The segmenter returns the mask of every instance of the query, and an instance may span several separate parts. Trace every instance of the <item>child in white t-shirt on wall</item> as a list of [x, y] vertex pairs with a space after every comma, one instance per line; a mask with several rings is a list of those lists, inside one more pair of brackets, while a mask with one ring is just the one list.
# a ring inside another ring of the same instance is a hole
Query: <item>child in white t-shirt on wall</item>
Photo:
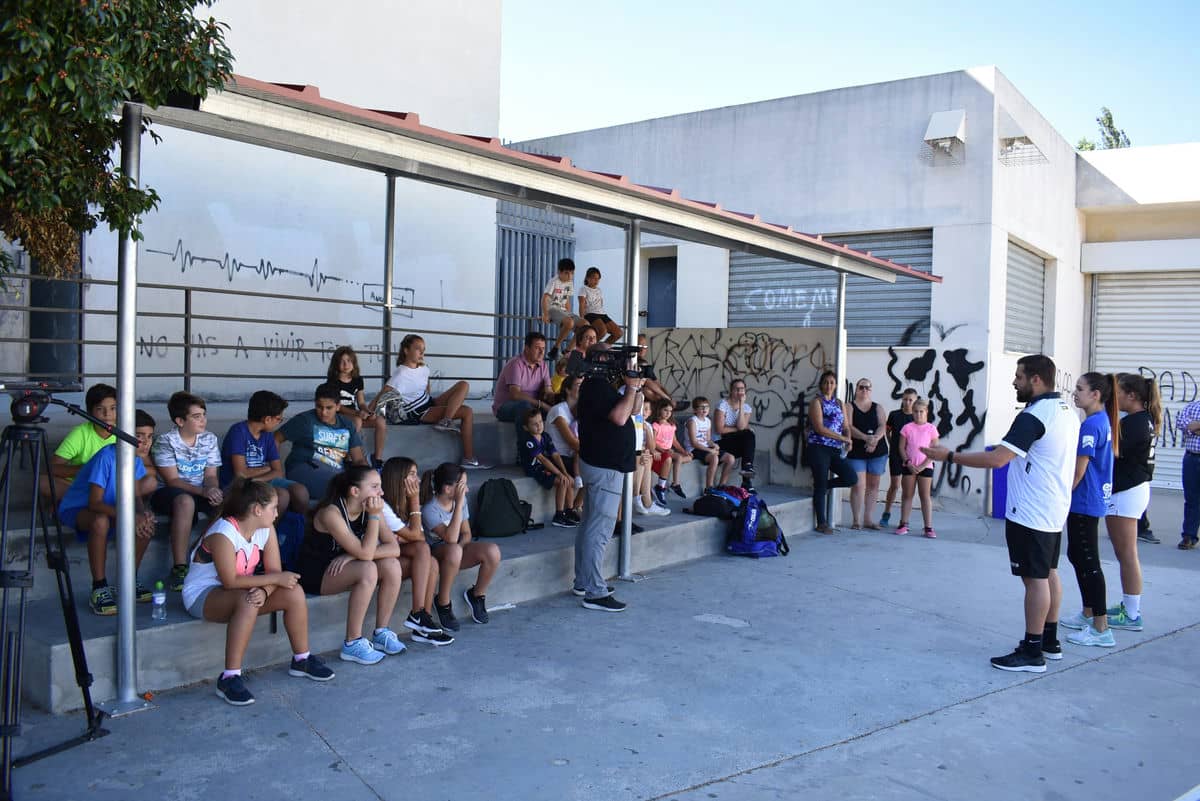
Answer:
[[[711, 437], [710, 401], [707, 397], [698, 396], [692, 400], [693, 415], [686, 423], [686, 441], [694, 459], [706, 465], [705, 489], [715, 486], [727, 484], [728, 479], [736, 460], [732, 453], [722, 453]], [[721, 471], [720, 482], [715, 482], [719, 467]]]
[[610, 344], [616, 342], [623, 334], [622, 328], [606, 314], [603, 294], [599, 287], [602, 272], [594, 266], [587, 269], [585, 275], [584, 284], [580, 291], [579, 298], [579, 313], [598, 331], [607, 331], [607, 337], [606, 342]]
[[557, 276], [550, 279], [546, 286], [541, 299], [542, 323], [559, 325], [559, 331], [553, 346], [548, 353], [548, 358], [552, 361], [557, 360], [563, 342], [577, 326], [586, 325], [587, 321], [573, 312], [574, 298], [574, 288], [573, 284], [575, 265], [572, 259], [564, 258], [559, 260], [557, 267]]

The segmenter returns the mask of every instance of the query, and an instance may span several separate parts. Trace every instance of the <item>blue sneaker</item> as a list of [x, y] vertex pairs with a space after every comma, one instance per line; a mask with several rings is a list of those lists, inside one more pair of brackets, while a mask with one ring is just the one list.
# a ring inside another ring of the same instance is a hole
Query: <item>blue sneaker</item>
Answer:
[[376, 650], [365, 637], [360, 637], [348, 643], [344, 643], [340, 653], [340, 658], [344, 661], [354, 662], [364, 665], [374, 665], [385, 658], [385, 654]]
[[1083, 630], [1067, 635], [1066, 639], [1070, 643], [1083, 646], [1091, 646], [1108, 648], [1115, 647], [1115, 639], [1111, 629], [1107, 629], [1103, 632], [1098, 632], [1090, 625]]
[[1059, 626], [1065, 628], [1077, 631], [1082, 631], [1090, 627], [1093, 621], [1092, 617], [1084, 616], [1081, 610], [1066, 618], [1060, 619]]
[[1122, 602], [1118, 607], [1111, 608], [1107, 610], [1108, 622], [1109, 627], [1113, 629], [1119, 629], [1133, 631], [1143, 631], [1143, 616], [1139, 615], [1135, 618], [1131, 618], [1128, 614]]
[[399, 654], [406, 650], [406, 646], [401, 642], [395, 632], [388, 628], [384, 628], [375, 632], [372, 638], [371, 644], [374, 649], [387, 655], [394, 655]]

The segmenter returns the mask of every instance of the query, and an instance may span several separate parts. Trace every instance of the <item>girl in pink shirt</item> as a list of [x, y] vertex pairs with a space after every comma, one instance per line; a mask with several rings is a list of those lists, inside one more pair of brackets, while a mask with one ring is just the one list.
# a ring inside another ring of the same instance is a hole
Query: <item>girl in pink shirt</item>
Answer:
[[912, 509], [914, 489], [919, 492], [924, 523], [924, 537], [936, 538], [932, 523], [931, 485], [934, 473], [932, 460], [923, 453], [922, 448], [937, 445], [939, 440], [937, 427], [929, 422], [929, 402], [919, 398], [913, 405], [913, 422], [904, 425], [900, 431], [900, 436], [903, 464], [901, 514], [899, 526], [894, 533], [900, 535], [908, 534], [908, 519]]
[[670, 490], [686, 500], [686, 495], [678, 480], [679, 465], [692, 461], [692, 456], [682, 446], [677, 437], [677, 428], [673, 418], [674, 407], [670, 399], [656, 401], [653, 407], [654, 419], [652, 425], [657, 453], [652, 463], [652, 468], [659, 478], [653, 494], [660, 504], [666, 507], [666, 494], [668, 487], [668, 474], [670, 477]]

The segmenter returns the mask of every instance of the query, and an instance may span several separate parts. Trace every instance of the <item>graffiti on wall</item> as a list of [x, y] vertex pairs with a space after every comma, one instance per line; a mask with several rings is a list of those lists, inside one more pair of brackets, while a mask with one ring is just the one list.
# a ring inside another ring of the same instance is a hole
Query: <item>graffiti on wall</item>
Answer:
[[1159, 447], [1183, 447], [1182, 434], [1178, 429], [1175, 420], [1184, 407], [1200, 398], [1200, 386], [1192, 373], [1184, 369], [1170, 369], [1156, 370], [1142, 365], [1137, 371], [1143, 376], [1156, 382], [1163, 410], [1163, 420], [1158, 442]]
[[[963, 452], [970, 449], [984, 429], [987, 413], [976, 406], [976, 390], [972, 378], [984, 370], [985, 361], [971, 359], [967, 348], [928, 348], [904, 361], [893, 346], [886, 349], [889, 357], [886, 369], [891, 384], [890, 397], [898, 402], [905, 388], [912, 387], [930, 402], [930, 421], [937, 426], [940, 440], [945, 440], [953, 435], [958, 441], [954, 452]], [[972, 490], [971, 478], [961, 465], [941, 463], [932, 491], [940, 492], [944, 485], [968, 495]], [[961, 325], [947, 327], [934, 323], [933, 327], [942, 342]]]
[[768, 429], [773, 440], [773, 459], [794, 470], [802, 461], [805, 408], [807, 401], [815, 393], [818, 375], [832, 363], [822, 342], [831, 334], [826, 329], [779, 328], [775, 329], [666, 329], [648, 332], [649, 357], [664, 388], [678, 401], [705, 395], [714, 404], [727, 393], [729, 383], [735, 378], [745, 379], [756, 430]]

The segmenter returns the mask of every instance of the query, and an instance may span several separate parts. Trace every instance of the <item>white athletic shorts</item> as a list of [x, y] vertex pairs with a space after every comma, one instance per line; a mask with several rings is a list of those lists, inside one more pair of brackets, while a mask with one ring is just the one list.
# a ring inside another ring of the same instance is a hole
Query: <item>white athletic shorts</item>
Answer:
[[1124, 518], [1139, 519], [1148, 507], [1150, 496], [1150, 482], [1144, 482], [1131, 488], [1111, 495], [1106, 512], [1106, 516], [1115, 516]]

